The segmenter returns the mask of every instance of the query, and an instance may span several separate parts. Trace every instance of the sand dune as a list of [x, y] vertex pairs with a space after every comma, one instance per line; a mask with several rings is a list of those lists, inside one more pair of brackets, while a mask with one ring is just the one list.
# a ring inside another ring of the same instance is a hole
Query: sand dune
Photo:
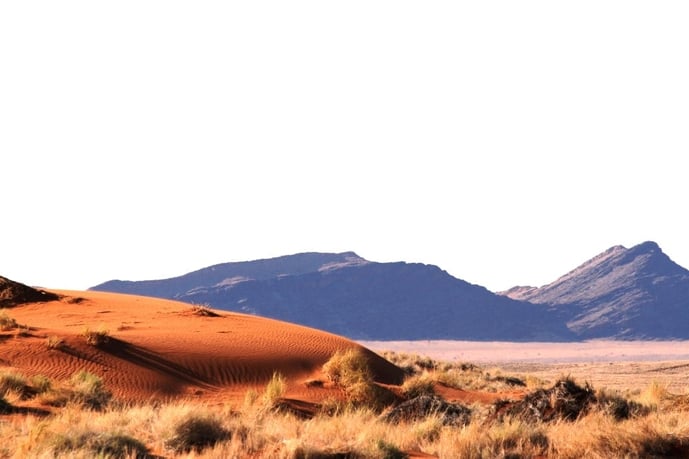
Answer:
[[[188, 304], [166, 300], [110, 293], [53, 290], [59, 298], [53, 301], [23, 304], [13, 307], [8, 313], [19, 323], [30, 327], [21, 331], [6, 331], [1, 333], [0, 366], [17, 370], [29, 376], [40, 374], [59, 379], [67, 378], [79, 370], [87, 370], [102, 377], [107, 387], [120, 399], [134, 401], [184, 396], [225, 401], [242, 397], [247, 388], [265, 386], [275, 371], [283, 374], [288, 380], [287, 397], [294, 395], [314, 402], [333, 395], [327, 384], [323, 387], [307, 387], [304, 382], [321, 376], [321, 367], [336, 351], [354, 347], [362, 349], [368, 356], [377, 381], [386, 384], [399, 384], [403, 377], [401, 370], [360, 345], [342, 337], [305, 327], [250, 315], [204, 310], [196, 311]], [[97, 347], [86, 343], [83, 332], [87, 329], [108, 331], [109, 341]], [[50, 349], [46, 342], [49, 337], [64, 340], [60, 349]]]

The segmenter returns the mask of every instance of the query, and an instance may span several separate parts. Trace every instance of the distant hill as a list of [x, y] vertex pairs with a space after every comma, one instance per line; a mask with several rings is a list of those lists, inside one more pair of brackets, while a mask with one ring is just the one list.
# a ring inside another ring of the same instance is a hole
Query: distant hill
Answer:
[[368, 261], [351, 252], [336, 254], [306, 253], [270, 259], [216, 265], [170, 279], [135, 282], [127, 281], [111, 281], [91, 288], [97, 290], [153, 296], [210, 305], [214, 308], [251, 313], [310, 326], [357, 339], [401, 340], [426, 339], [505, 340], [516, 341], [558, 341], [574, 339], [574, 335], [565, 327], [559, 311], [551, 311], [543, 307], [497, 295], [484, 288], [453, 277], [436, 266], [413, 263], [377, 263]]
[[581, 338], [660, 339], [689, 339], [689, 271], [672, 261], [655, 242], [648, 241], [628, 249], [622, 246], [615, 246], [596, 256], [552, 283], [539, 288], [531, 287], [516, 287], [500, 293], [510, 298], [545, 305], [562, 314], [566, 318], [567, 326]]
[[12, 307], [18, 305], [26, 303], [54, 301], [59, 298], [55, 294], [28, 286], [1, 276], [0, 277], [0, 308]]

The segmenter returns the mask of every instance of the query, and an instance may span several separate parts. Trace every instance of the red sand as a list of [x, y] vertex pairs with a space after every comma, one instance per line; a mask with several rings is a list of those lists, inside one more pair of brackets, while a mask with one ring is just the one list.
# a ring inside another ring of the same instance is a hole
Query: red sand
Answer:
[[[288, 382], [287, 396], [315, 403], [333, 395], [335, 389], [304, 384], [307, 380], [322, 379], [321, 366], [338, 350], [355, 347], [368, 353], [377, 382], [398, 385], [402, 378], [401, 370], [358, 344], [339, 336], [305, 327], [255, 316], [217, 311], [217, 317], [196, 315], [189, 304], [160, 299], [99, 292], [53, 291], [61, 297], [57, 301], [23, 304], [8, 310], [8, 315], [21, 324], [30, 327], [29, 333], [19, 333], [15, 330], [0, 332], [0, 368], [16, 370], [28, 376], [42, 374], [51, 378], [64, 379], [81, 370], [86, 370], [102, 377], [106, 386], [121, 400], [140, 401], [186, 396], [212, 401], [240, 400], [248, 388], [263, 388], [275, 372], [283, 373]], [[106, 344], [97, 347], [87, 344], [82, 334], [86, 328], [107, 330], [110, 338]], [[48, 336], [61, 338], [65, 344], [59, 349], [50, 349], [47, 345]]]

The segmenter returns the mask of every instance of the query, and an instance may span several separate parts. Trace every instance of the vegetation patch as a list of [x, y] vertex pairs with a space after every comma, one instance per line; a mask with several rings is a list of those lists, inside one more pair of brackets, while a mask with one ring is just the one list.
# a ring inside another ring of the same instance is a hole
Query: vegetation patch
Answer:
[[16, 394], [21, 399], [29, 398], [32, 393], [32, 389], [24, 376], [13, 372], [4, 372], [0, 374], [0, 397], [4, 397], [9, 393]]
[[587, 383], [583, 388], [569, 378], [558, 380], [551, 389], [539, 389], [529, 394], [522, 400], [518, 402], [496, 402], [496, 409], [499, 417], [509, 416], [527, 422], [549, 422], [557, 420], [573, 421], [587, 412], [596, 399], [593, 389]]
[[353, 406], [367, 406], [375, 410], [379, 411], [397, 401], [393, 393], [375, 383], [369, 365], [367, 357], [359, 349], [351, 348], [344, 351], [338, 351], [323, 365], [323, 371], [332, 383], [344, 390], [348, 401]]
[[450, 403], [437, 396], [422, 395], [404, 402], [393, 408], [383, 416], [383, 420], [389, 423], [411, 422], [423, 420], [431, 416], [437, 416], [442, 425], [460, 427], [469, 424], [471, 417], [471, 410], [463, 405]]
[[209, 306], [205, 305], [192, 305], [191, 310], [192, 314], [199, 316], [206, 317], [221, 317], [221, 315], [212, 310]]
[[82, 335], [85, 339], [87, 344], [98, 347], [106, 344], [109, 340], [109, 334], [108, 330], [104, 328], [100, 328], [96, 330], [91, 329], [87, 327], [82, 333]]
[[64, 345], [64, 340], [58, 336], [52, 335], [46, 338], [46, 345], [48, 349], [53, 349], [57, 350], [61, 349]]
[[2, 310], [0, 312], [0, 331], [6, 331], [14, 329], [18, 327], [18, 324], [15, 319], [9, 316], [6, 311]]
[[213, 417], [199, 416], [192, 415], [181, 421], [175, 426], [173, 434], [165, 443], [166, 447], [177, 453], [187, 453], [192, 451], [199, 452], [208, 447], [212, 447], [217, 443], [231, 438], [231, 433], [225, 429], [220, 421]]
[[278, 372], [274, 372], [271, 379], [267, 385], [263, 397], [264, 405], [269, 408], [276, 407], [286, 390], [286, 380], [283, 375]]
[[41, 401], [46, 404], [51, 406], [62, 407], [70, 403], [92, 410], [102, 410], [108, 405], [112, 398], [112, 394], [104, 386], [101, 378], [91, 373], [85, 371], [81, 371], [76, 373], [66, 382], [55, 388], [50, 388], [41, 395]]
[[94, 456], [113, 459], [128, 459], [132, 458], [141, 459], [145, 459], [150, 457], [148, 449], [142, 442], [128, 435], [117, 433], [98, 433], [89, 431], [68, 435], [57, 435], [53, 440], [53, 451], [59, 454], [72, 453], [78, 451], [90, 453]]

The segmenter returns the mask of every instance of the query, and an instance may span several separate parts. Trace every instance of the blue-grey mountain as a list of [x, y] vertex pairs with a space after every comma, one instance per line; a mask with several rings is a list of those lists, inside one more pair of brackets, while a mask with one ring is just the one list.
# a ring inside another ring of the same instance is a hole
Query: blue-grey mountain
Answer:
[[562, 314], [566, 319], [567, 327], [583, 339], [596, 338], [640, 339], [689, 339], [689, 271], [672, 261], [655, 242], [648, 241], [628, 249], [622, 246], [614, 246], [551, 283], [542, 287], [516, 287], [501, 293], [511, 298], [543, 305]]
[[372, 263], [351, 252], [337, 254], [307, 253], [271, 259], [215, 265], [171, 279], [136, 282], [111, 281], [92, 288], [97, 290], [153, 296], [209, 305], [219, 309], [256, 314], [310, 326], [357, 339], [401, 340], [424, 339], [464, 339], [468, 340], [557, 341], [573, 339], [574, 335], [566, 328], [558, 312], [543, 307], [497, 295], [484, 288], [453, 277], [436, 266], [414, 263]]

